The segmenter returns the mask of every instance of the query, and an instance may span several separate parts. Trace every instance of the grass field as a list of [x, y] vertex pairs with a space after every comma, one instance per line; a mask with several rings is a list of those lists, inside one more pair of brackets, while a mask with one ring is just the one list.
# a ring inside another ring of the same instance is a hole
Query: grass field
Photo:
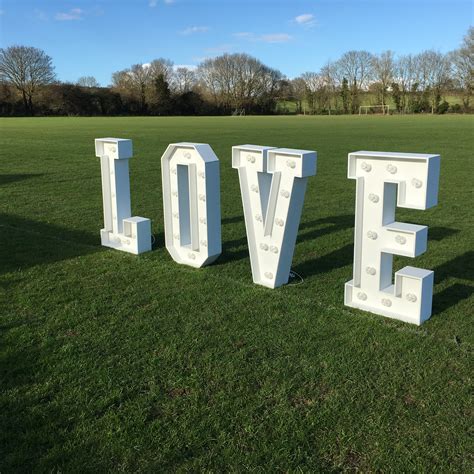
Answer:
[[[468, 472], [473, 470], [472, 415], [473, 273], [473, 144], [474, 118], [468, 116], [342, 117], [92, 118], [0, 119], [0, 233], [1, 237], [0, 302], [0, 472], [207, 471], [301, 471]], [[421, 328], [343, 307], [344, 283], [351, 278], [355, 182], [346, 178], [347, 153], [361, 149], [442, 154], [439, 205], [427, 211], [397, 210], [397, 220], [430, 225], [428, 251], [418, 259], [395, 258], [395, 270], [408, 264], [436, 271], [433, 316]], [[271, 290], [252, 284], [237, 173], [231, 167], [230, 146], [246, 143], [318, 150], [318, 173], [309, 184], [292, 268], [304, 277], [304, 284]], [[194, 141], [209, 143], [221, 160], [223, 254], [214, 265], [198, 270], [175, 264], [164, 247], [161, 190], [160, 157], [169, 142]], [[131, 160], [132, 214], [152, 218], [156, 242], [154, 251], [138, 257], [100, 247], [102, 207], [99, 160], [94, 155], [94, 137], [115, 136], [134, 139], [135, 157]]]

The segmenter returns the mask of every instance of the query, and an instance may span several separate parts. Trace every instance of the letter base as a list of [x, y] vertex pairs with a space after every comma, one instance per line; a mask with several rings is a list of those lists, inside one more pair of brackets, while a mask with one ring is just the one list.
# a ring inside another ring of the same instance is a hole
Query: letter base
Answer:
[[151, 223], [150, 219], [139, 217], [131, 217], [129, 218], [123, 219], [123, 234], [118, 234], [101, 229], [101, 241], [102, 245], [108, 247], [137, 255], [152, 250], [151, 235]]
[[433, 271], [408, 266], [395, 273], [395, 285], [391, 285], [384, 289], [376, 292], [369, 291], [354, 285], [354, 279], [345, 284], [345, 305], [351, 307], [405, 322], [420, 325], [430, 318], [432, 310], [432, 300], [434, 276]]

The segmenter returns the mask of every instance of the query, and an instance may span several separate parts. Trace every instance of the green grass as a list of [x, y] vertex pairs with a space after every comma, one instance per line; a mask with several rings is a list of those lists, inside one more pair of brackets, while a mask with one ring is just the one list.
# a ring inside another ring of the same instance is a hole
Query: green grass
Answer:
[[[207, 471], [303, 471], [468, 472], [473, 470], [472, 418], [473, 270], [473, 117], [340, 117], [112, 118], [1, 119], [0, 124], [0, 191], [1, 195], [0, 336], [0, 472]], [[342, 306], [344, 283], [351, 278], [355, 182], [346, 178], [347, 153], [359, 149], [440, 153], [442, 157], [439, 205], [427, 211], [397, 210], [397, 220], [430, 225], [428, 251], [417, 259], [395, 258], [395, 270], [407, 264], [435, 270], [434, 316], [420, 328]], [[292, 267], [305, 278], [303, 285], [270, 290], [252, 284], [237, 173], [230, 164], [231, 146], [246, 143], [318, 150], [318, 173], [309, 183]], [[164, 249], [160, 157], [169, 142], [194, 141], [209, 143], [221, 160], [223, 254], [215, 264], [199, 270], [175, 264]], [[134, 139], [135, 157], [131, 160], [132, 214], [152, 218], [156, 242], [154, 251], [138, 257], [100, 247], [99, 234], [102, 222], [100, 170], [92, 139], [107, 135]]]

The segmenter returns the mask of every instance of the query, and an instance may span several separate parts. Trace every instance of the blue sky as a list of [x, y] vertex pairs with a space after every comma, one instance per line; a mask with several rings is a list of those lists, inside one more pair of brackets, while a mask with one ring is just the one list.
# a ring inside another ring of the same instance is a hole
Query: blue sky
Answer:
[[176, 65], [197, 65], [202, 59], [228, 52], [243, 52], [256, 56], [265, 63], [280, 70], [289, 77], [295, 77], [303, 72], [317, 70], [329, 60], [335, 60], [344, 52], [351, 49], [365, 49], [375, 53], [390, 49], [400, 54], [420, 52], [425, 49], [434, 49], [444, 52], [457, 48], [468, 28], [473, 22], [473, 1], [467, 0], [219, 0], [0, 0], [0, 43], [2, 47], [14, 44], [34, 46], [45, 50], [53, 59], [59, 79], [71, 82], [84, 75], [94, 75], [103, 86], [109, 84], [112, 72], [160, 57], [170, 58]]

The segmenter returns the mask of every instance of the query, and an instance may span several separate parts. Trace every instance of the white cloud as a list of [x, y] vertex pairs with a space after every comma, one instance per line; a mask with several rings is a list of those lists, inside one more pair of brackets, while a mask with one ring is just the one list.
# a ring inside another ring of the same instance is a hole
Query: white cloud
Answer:
[[223, 44], [213, 47], [205, 48], [205, 52], [215, 54], [219, 54], [228, 52], [233, 49], [233, 45], [231, 44]]
[[297, 24], [305, 26], [313, 26], [317, 23], [313, 14], [305, 13], [306, 14], [302, 14], [295, 17], [294, 20]]
[[83, 19], [83, 12], [84, 11], [79, 8], [76, 8], [72, 9], [68, 12], [62, 12], [58, 13], [55, 15], [55, 19], [59, 21], [64, 21], [79, 20]]
[[179, 33], [183, 35], [190, 35], [196, 33], [203, 33], [208, 31], [209, 29], [209, 27], [205, 26], [194, 26], [187, 28]]
[[275, 34], [267, 34], [261, 35], [258, 39], [264, 42], [269, 43], [282, 43], [290, 41], [292, 38], [289, 34], [283, 33], [277, 33]]
[[[158, 5], [159, 1], [160, 0], [148, 0], [148, 3], [149, 7], [154, 8]], [[171, 4], [175, 3], [175, 0], [163, 0], [163, 3], [167, 5], [171, 5]]]
[[250, 39], [254, 38], [254, 34], [250, 32], [238, 32], [233, 34], [233, 36], [237, 38]]
[[[236, 46], [232, 44], [222, 44], [214, 47], [209, 47], [204, 49], [205, 56], [196, 56], [192, 57], [192, 61], [199, 63], [209, 59], [212, 59], [223, 54], [231, 53]], [[184, 66], [187, 67], [189, 66]]]
[[286, 33], [279, 33], [256, 35], [255, 33], [247, 32], [238, 32], [233, 34], [234, 37], [251, 41], [260, 41], [268, 43], [284, 43], [289, 41], [293, 39], [293, 37]]

